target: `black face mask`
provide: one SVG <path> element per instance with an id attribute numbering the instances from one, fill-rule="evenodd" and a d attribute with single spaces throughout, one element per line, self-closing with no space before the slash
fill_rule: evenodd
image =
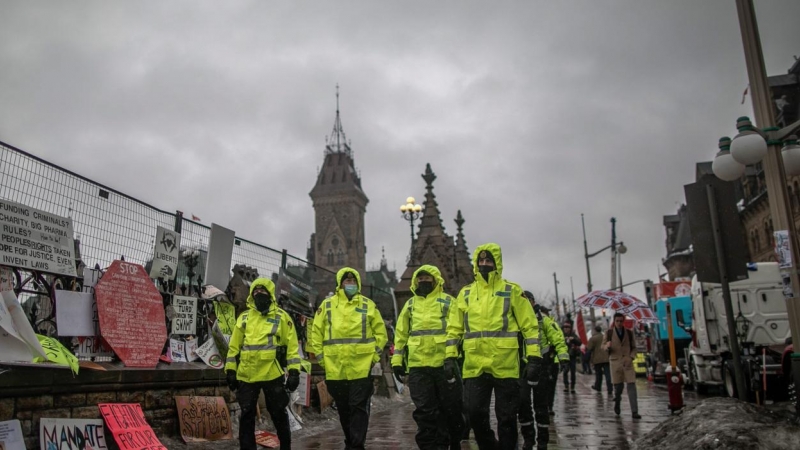
<path id="1" fill-rule="evenodd" d="M 415 291 L 416 294 L 425 297 L 430 294 L 434 290 L 434 286 L 433 282 L 429 281 L 420 281 Z"/>
<path id="2" fill-rule="evenodd" d="M 268 312 L 272 303 L 271 296 L 267 293 L 259 293 L 254 295 L 254 299 L 256 308 L 259 312 L 264 313 Z"/>
<path id="3" fill-rule="evenodd" d="M 486 281 L 488 281 L 489 273 L 496 269 L 494 268 L 496 267 L 485 265 L 479 265 L 478 268 L 479 272 Z"/>

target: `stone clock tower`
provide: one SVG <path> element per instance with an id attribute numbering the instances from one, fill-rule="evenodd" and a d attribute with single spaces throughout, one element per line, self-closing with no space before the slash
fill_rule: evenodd
<path id="1" fill-rule="evenodd" d="M 368 199 L 362 189 L 360 176 L 355 167 L 353 153 L 345 136 L 340 119 L 338 85 L 336 115 L 332 133 L 326 144 L 323 164 L 319 171 L 315 185 L 309 194 L 315 211 L 315 231 L 311 236 L 308 258 L 310 262 L 335 272 L 345 265 L 358 270 L 365 282 L 366 266 L 365 228 L 364 221 Z"/>

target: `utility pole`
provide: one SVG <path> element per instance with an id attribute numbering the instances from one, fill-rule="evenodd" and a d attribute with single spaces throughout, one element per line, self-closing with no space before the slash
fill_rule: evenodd
<path id="1" fill-rule="evenodd" d="M 611 283 L 610 290 L 616 290 L 617 284 L 617 262 L 616 239 L 616 232 L 615 228 L 616 224 L 616 218 L 612 217 L 610 220 L 612 228 L 611 233 Z"/>

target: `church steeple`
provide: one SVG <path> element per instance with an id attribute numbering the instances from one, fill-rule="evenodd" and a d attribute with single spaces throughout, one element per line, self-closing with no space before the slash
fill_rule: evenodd
<path id="1" fill-rule="evenodd" d="M 339 104 L 339 88 L 337 84 L 336 99 L 336 113 L 332 133 L 326 140 L 323 164 L 319 171 L 316 183 L 310 193 L 315 211 L 315 232 L 312 236 L 313 254 L 315 264 L 334 271 L 346 265 L 355 268 L 363 273 L 366 269 L 365 254 L 364 218 L 368 199 L 362 189 L 360 176 L 355 167 L 353 153 L 344 133 L 342 125 Z"/>

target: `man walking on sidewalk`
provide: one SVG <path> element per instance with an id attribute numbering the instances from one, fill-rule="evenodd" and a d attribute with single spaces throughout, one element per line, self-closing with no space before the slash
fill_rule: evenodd
<path id="1" fill-rule="evenodd" d="M 633 420 L 642 418 L 638 413 L 638 403 L 633 362 L 636 355 L 636 346 L 633 332 L 624 327 L 624 315 L 617 312 L 614 316 L 614 327 L 606 332 L 606 348 L 609 352 L 609 358 L 611 369 L 611 377 L 614 384 L 614 413 L 619 416 L 622 391 L 625 383 L 627 386 L 627 391 Z"/>
<path id="2" fill-rule="evenodd" d="M 612 386 L 609 363 L 609 356 L 604 347 L 604 339 L 601 326 L 595 326 L 593 335 L 588 344 L 587 351 L 591 351 L 591 363 L 594 367 L 596 380 L 592 388 L 598 392 L 602 392 L 603 377 L 605 377 L 608 394 L 611 395 L 613 391 Z"/>
<path id="3" fill-rule="evenodd" d="M 581 338 L 572 330 L 572 324 L 568 321 L 563 324 L 562 328 L 565 341 L 569 351 L 569 363 L 568 370 L 565 370 L 563 374 L 564 386 L 564 392 L 566 393 L 570 392 L 575 393 L 576 374 L 578 357 L 579 359 L 583 353 L 579 350 L 582 344 Z"/>

